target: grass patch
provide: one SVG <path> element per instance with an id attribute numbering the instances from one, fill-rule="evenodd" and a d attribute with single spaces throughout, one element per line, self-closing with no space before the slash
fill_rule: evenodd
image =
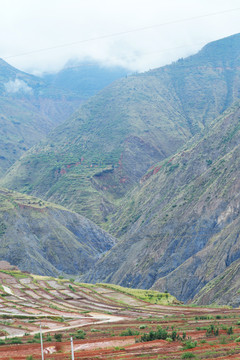
<path id="1" fill-rule="evenodd" d="M 162 293 L 157 291 L 151 290 L 136 289 L 128 288 L 117 285 L 111 284 L 107 284 L 99 283 L 98 286 L 105 287 L 122 293 L 128 295 L 132 296 L 137 299 L 141 300 L 154 304 L 164 305 L 167 304 L 167 305 L 172 304 L 177 304 L 178 302 L 175 297 L 166 292 Z"/>

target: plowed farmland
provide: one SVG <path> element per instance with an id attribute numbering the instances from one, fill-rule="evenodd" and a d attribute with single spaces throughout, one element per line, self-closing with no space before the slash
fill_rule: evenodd
<path id="1" fill-rule="evenodd" d="M 73 338 L 74 355 L 76 359 L 231 359 L 240 359 L 240 309 L 205 307 L 194 307 L 183 305 L 169 294 L 150 291 L 136 291 L 112 285 L 102 284 L 80 284 L 68 279 L 57 279 L 24 273 L 14 270 L 0 270 L 0 360 L 10 360 L 41 359 L 40 332 L 40 325 L 43 338 L 44 359 L 71 359 L 71 347 L 70 338 Z"/>

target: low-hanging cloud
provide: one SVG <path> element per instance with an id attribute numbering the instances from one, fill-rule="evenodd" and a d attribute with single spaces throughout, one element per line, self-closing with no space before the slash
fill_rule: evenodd
<path id="1" fill-rule="evenodd" d="M 20 93 L 18 92 L 24 93 L 28 93 L 28 94 L 32 92 L 32 88 L 25 82 L 24 81 L 19 79 L 14 79 L 16 80 L 11 80 L 4 84 L 5 88 L 5 90 L 9 93 Z"/>
<path id="2" fill-rule="evenodd" d="M 0 32 L 6 34 L 0 38 L 0 56 L 12 65 L 25 71 L 37 74 L 59 70 L 72 58 L 83 60 L 87 58 L 97 61 L 104 65 L 121 65 L 131 70 L 143 71 L 166 64 L 194 53 L 207 43 L 236 33 L 240 32 L 239 17 L 240 11 L 239 0 L 183 0 L 114 0 L 50 0 L 7 0 L 2 3 L 0 17 Z"/>

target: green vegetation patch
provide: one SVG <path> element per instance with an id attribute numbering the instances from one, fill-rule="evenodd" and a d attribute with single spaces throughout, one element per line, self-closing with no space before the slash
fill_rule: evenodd
<path id="1" fill-rule="evenodd" d="M 7 274 L 14 277 L 18 279 L 21 278 L 27 278 L 30 276 L 28 275 L 23 273 L 19 270 L 0 270 L 0 272 Z"/>
<path id="2" fill-rule="evenodd" d="M 7 227 L 4 222 L 1 221 L 0 224 L 0 237 L 4 235 L 6 231 Z"/>
<path id="3" fill-rule="evenodd" d="M 111 289 L 134 297 L 137 299 L 145 301 L 154 304 L 158 304 L 162 305 L 169 304 L 175 304 L 179 303 L 176 298 L 168 293 L 162 293 L 157 291 L 151 290 L 136 289 L 128 288 L 117 285 L 111 284 L 107 284 L 99 283 L 97 285 Z"/>

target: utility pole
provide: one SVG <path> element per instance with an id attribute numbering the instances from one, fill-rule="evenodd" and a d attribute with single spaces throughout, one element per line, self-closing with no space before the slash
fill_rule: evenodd
<path id="1" fill-rule="evenodd" d="M 41 321 L 40 323 L 40 336 L 41 346 L 41 350 L 42 360 L 44 360 L 43 345 L 42 330 L 41 325 Z"/>
<path id="2" fill-rule="evenodd" d="M 71 336 L 71 350 L 72 360 L 74 360 L 74 354 L 73 343 L 73 339 Z"/>

